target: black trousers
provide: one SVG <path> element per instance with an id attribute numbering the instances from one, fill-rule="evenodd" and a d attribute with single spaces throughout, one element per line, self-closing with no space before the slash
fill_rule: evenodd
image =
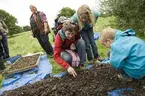
<path id="1" fill-rule="evenodd" d="M 2 35 L 2 45 L 4 49 L 4 54 L 3 58 L 5 59 L 10 57 L 9 54 L 9 49 L 8 44 L 7 35 L 2 32 L 0 32 L 0 35 Z"/>
<path id="2" fill-rule="evenodd" d="M 6 69 L 5 68 L 3 57 L 0 57 L 0 70 Z"/>
<path id="3" fill-rule="evenodd" d="M 43 35 L 39 33 L 41 32 L 36 32 L 38 33 L 35 33 L 35 37 L 36 37 L 39 43 L 45 52 L 49 55 L 53 55 L 53 49 L 51 43 L 49 42 L 49 38 L 47 34 L 43 34 Z"/>

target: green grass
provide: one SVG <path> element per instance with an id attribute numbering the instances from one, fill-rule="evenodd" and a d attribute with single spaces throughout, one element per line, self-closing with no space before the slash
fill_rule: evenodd
<path id="1" fill-rule="evenodd" d="M 94 31 L 97 32 L 102 32 L 100 31 L 106 27 L 111 26 L 110 23 L 111 22 L 112 22 L 116 19 L 112 16 L 110 17 L 99 17 L 95 26 L 94 27 Z"/>
<path id="2" fill-rule="evenodd" d="M 35 52 L 43 51 L 39 44 L 38 42 L 37 44 L 37 39 L 33 38 L 31 34 L 33 33 L 30 32 L 26 32 L 22 33 L 14 35 L 14 37 L 8 38 L 9 47 L 10 51 L 10 56 L 14 56 L 18 54 L 20 54 L 24 55 L 30 53 L 34 53 L 32 52 L 36 53 Z"/>
<path id="3" fill-rule="evenodd" d="M 10 38 L 9 36 L 8 40 L 10 52 L 10 56 L 14 56 L 18 54 L 25 55 L 29 53 L 44 52 L 40 45 L 39 44 L 36 38 L 33 38 L 31 34 L 33 33 L 30 32 L 26 32 L 18 34 L 17 34 Z M 112 18 L 113 17 L 102 18 L 101 16 L 98 20 L 98 21 L 95 27 L 95 30 L 100 32 L 102 29 L 108 25 L 109 25 L 109 23 Z M 51 64 L 52 64 L 53 68 L 53 74 L 54 74 L 64 71 L 58 64 L 57 65 L 53 58 L 50 58 L 48 57 Z M 97 41 L 96 42 L 98 47 L 99 55 L 100 53 L 101 57 L 105 57 L 108 51 L 108 49 L 107 49 L 103 46 Z M 50 39 L 51 44 L 53 44 L 53 32 L 51 32 L 49 36 L 49 41 Z"/>

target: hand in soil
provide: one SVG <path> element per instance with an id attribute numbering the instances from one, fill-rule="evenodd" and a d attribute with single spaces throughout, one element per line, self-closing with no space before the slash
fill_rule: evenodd
<path id="1" fill-rule="evenodd" d="M 69 66 L 67 70 L 69 74 L 73 75 L 74 78 L 75 76 L 76 78 L 77 74 L 74 69 L 70 66 Z"/>
<path id="2" fill-rule="evenodd" d="M 145 96 L 145 79 L 139 81 L 135 81 L 129 82 L 120 81 L 117 76 L 118 74 L 114 68 L 112 68 L 110 64 L 104 64 L 100 65 L 95 65 L 91 68 L 89 70 L 77 71 L 77 77 L 75 78 L 69 75 L 68 74 L 61 78 L 51 78 L 51 77 L 45 80 L 40 81 L 33 84 L 29 84 L 14 90 L 5 91 L 3 96 L 108 96 L 108 94 L 108 92 L 115 92 L 110 95 L 109 93 L 109 96 L 115 95 L 122 96 Z M 120 91 L 120 88 L 124 88 L 127 90 L 121 91 Z M 125 88 L 130 88 L 134 90 L 129 90 Z"/>

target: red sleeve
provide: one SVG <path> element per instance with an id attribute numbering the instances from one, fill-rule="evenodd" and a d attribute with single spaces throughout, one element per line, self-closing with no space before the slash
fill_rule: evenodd
<path id="1" fill-rule="evenodd" d="M 59 33 L 58 33 L 55 38 L 54 47 L 54 58 L 57 63 L 64 68 L 67 69 L 70 65 L 66 62 L 60 57 L 60 53 L 64 51 L 64 49 L 62 49 L 62 46 L 63 42 L 60 36 L 59 37 Z"/>
<path id="2" fill-rule="evenodd" d="M 59 24 L 61 25 L 58 25 L 57 30 L 60 30 L 61 29 L 63 24 Z"/>

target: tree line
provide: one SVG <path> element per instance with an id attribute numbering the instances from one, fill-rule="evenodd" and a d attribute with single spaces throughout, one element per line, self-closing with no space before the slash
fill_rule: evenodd
<path id="1" fill-rule="evenodd" d="M 27 32 L 25 31 L 30 31 L 31 29 L 29 25 L 23 26 L 21 26 L 17 25 L 18 22 L 16 18 L 4 10 L 1 10 L 0 8 L 0 15 L 4 22 L 5 22 L 9 29 L 9 34 L 7 34 L 11 36 L 18 33 Z M 56 17 L 57 18 L 61 17 L 59 16 L 64 16 L 69 18 L 70 17 L 75 13 L 75 10 L 72 9 L 68 7 L 65 7 L 61 9 L 58 13 Z"/>
<path id="2" fill-rule="evenodd" d="M 137 34 L 138 35 L 143 36 L 145 32 L 144 29 L 145 31 L 145 0 L 100 0 L 101 2 L 101 12 L 102 12 L 104 16 L 114 16 L 115 18 L 114 24 L 111 26 L 114 26 L 120 29 L 124 29 L 131 28 L 135 30 Z"/>
<path id="3" fill-rule="evenodd" d="M 8 27 L 9 31 L 9 34 L 8 35 L 12 36 L 13 34 L 22 33 L 20 32 L 30 31 L 30 27 L 28 25 L 24 26 L 20 27 L 22 26 L 15 25 L 18 23 L 16 18 L 4 10 L 0 9 L 0 16 L 4 22 L 5 22 Z"/>
<path id="4" fill-rule="evenodd" d="M 126 29 L 131 28 L 135 30 L 137 34 L 138 35 L 142 36 L 145 35 L 145 31 L 144 33 L 145 27 L 145 8 L 145 0 L 100 0 L 100 10 L 102 15 L 100 16 L 114 16 L 115 18 L 115 19 L 111 24 L 110 26 L 113 27 L 125 30 Z M 19 33 L 30 30 L 30 27 L 28 25 L 24 26 L 20 27 L 22 26 L 15 25 L 17 24 L 17 20 L 16 18 L 5 11 L 4 10 L 0 10 L 0 15 L 3 19 L 7 25 L 9 29 L 9 35 L 11 35 Z M 56 16 L 56 18 L 59 18 L 60 16 L 71 17 L 76 11 L 68 7 L 65 7 L 61 9 Z"/>

